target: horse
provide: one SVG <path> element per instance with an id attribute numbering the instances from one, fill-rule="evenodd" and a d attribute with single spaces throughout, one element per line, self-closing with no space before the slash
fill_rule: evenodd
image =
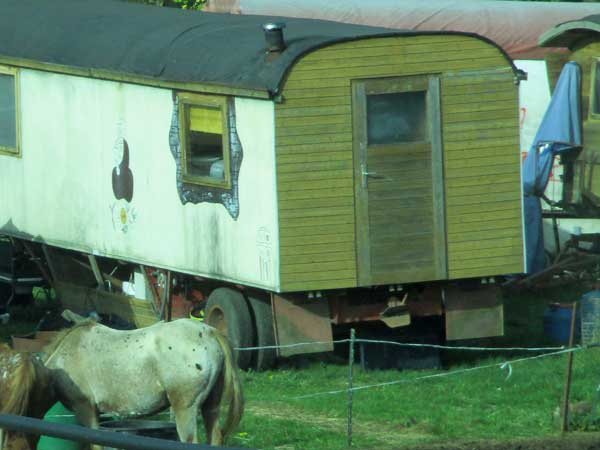
<path id="1" fill-rule="evenodd" d="M 55 402 L 50 374 L 37 358 L 29 353 L 15 351 L 5 344 L 0 344 L 0 413 L 22 415 L 41 419 Z M 39 435 L 27 435 L 20 432 L 8 431 L 4 432 L 0 428 L 0 450 L 35 450 L 39 439 Z"/>
<path id="2" fill-rule="evenodd" d="M 142 417 L 155 414 L 171 406 L 174 412 L 178 437 L 183 442 L 198 443 L 197 428 L 197 414 L 201 410 L 209 445 L 222 445 L 225 438 L 240 422 L 245 401 L 229 341 L 215 329 L 201 322 L 189 319 L 179 319 L 171 322 L 159 322 L 148 327 L 134 330 L 115 330 L 90 320 L 82 322 L 60 333 L 45 349 L 44 365 L 51 371 L 56 395 L 65 406 L 73 411 L 81 424 L 93 428 L 98 428 L 100 412 L 120 417 Z M 230 403 L 224 427 L 219 426 L 220 407 L 225 398 Z"/>

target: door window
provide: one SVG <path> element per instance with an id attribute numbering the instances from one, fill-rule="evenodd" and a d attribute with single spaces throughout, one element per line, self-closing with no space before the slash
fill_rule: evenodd
<path id="1" fill-rule="evenodd" d="M 381 145 L 407 142 L 426 141 L 426 91 L 414 91 L 412 92 L 402 92 L 367 95 L 367 133 L 369 145 Z"/>

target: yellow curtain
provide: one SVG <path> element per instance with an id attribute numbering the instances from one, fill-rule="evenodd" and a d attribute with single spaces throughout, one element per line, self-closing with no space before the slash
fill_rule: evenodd
<path id="1" fill-rule="evenodd" d="M 195 106 L 190 106 L 190 130 L 193 131 L 218 134 L 222 134 L 222 114 L 221 109 Z"/>

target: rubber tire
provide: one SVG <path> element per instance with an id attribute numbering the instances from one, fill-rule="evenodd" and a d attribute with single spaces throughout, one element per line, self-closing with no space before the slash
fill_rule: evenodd
<path id="1" fill-rule="evenodd" d="M 254 332 L 249 307 L 243 295 L 238 291 L 228 288 L 217 288 L 211 292 L 208 298 L 205 309 L 205 320 L 208 325 L 219 327 L 217 323 L 211 323 L 211 319 L 220 313 L 224 316 L 224 320 L 226 328 L 225 332 L 233 348 L 241 348 L 253 346 L 254 338 Z M 252 351 L 238 351 L 234 350 L 234 355 L 239 368 L 245 370 L 250 367 L 252 356 Z"/>
<path id="2" fill-rule="evenodd" d="M 256 336 L 256 347 L 275 346 L 275 338 L 273 326 L 273 318 L 270 299 L 252 296 L 248 296 L 248 300 L 253 314 Z M 260 349 L 253 352 L 253 356 L 252 365 L 255 370 L 262 371 L 272 369 L 275 363 L 277 354 L 275 349 Z"/>
<path id="3" fill-rule="evenodd" d="M 12 290 L 11 286 L 7 284 L 3 283 L 0 283 L 0 313 L 8 312 L 7 311 L 7 303 L 11 296 Z"/>

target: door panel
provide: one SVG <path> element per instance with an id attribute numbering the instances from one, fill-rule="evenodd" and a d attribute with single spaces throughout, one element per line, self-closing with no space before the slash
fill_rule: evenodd
<path id="1" fill-rule="evenodd" d="M 404 77 L 391 79 L 361 80 L 353 82 L 353 115 L 357 233 L 358 278 L 361 285 L 396 283 L 441 279 L 447 276 L 443 191 L 443 177 L 439 98 L 439 79 L 435 77 Z"/>

